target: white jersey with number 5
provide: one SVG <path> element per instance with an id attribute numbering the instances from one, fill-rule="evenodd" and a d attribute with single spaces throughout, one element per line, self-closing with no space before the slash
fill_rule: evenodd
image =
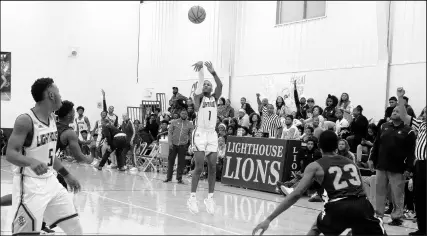
<path id="1" fill-rule="evenodd" d="M 215 131 L 216 124 L 217 120 L 217 106 L 215 97 L 213 96 L 208 97 L 204 96 L 201 101 L 197 115 L 197 119 L 196 126 L 199 129 L 206 131 Z"/>
<path id="2" fill-rule="evenodd" d="M 29 167 L 19 167 L 15 166 L 14 171 L 17 174 L 22 174 L 25 176 L 40 178 L 45 178 L 49 177 L 54 174 L 53 163 L 55 160 L 56 149 L 58 134 L 54 115 L 52 114 L 49 118 L 48 124 L 41 122 L 36 116 L 31 109 L 30 112 L 26 114 L 31 118 L 33 125 L 33 135 L 31 145 L 23 148 L 23 155 L 29 157 L 33 158 L 41 162 L 45 163 L 49 167 L 48 172 L 44 174 L 39 176 Z"/>

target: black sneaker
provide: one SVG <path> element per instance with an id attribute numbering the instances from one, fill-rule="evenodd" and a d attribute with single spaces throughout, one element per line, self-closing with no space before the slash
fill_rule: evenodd
<path id="1" fill-rule="evenodd" d="M 178 179 L 178 184 L 185 184 L 181 178 L 179 181 Z"/>
<path id="2" fill-rule="evenodd" d="M 403 223 L 404 222 L 400 219 L 393 219 L 389 224 L 388 222 L 389 225 L 394 226 L 401 226 Z"/>
<path id="3" fill-rule="evenodd" d="M 166 183 L 172 181 L 168 179 L 167 179 L 162 182 Z"/>

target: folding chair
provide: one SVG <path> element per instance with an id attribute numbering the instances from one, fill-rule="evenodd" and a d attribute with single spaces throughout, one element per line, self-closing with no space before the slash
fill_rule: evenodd
<path id="1" fill-rule="evenodd" d="M 147 143 L 145 142 L 141 142 L 141 144 L 137 146 L 134 147 L 133 153 L 133 157 L 135 161 L 135 167 L 139 168 L 142 167 L 142 166 L 145 161 L 143 155 L 147 147 Z"/>
<path id="2" fill-rule="evenodd" d="M 156 173 L 157 169 L 157 168 L 153 162 L 154 161 L 156 160 L 159 150 L 159 146 L 155 143 L 152 143 L 149 148 L 147 148 L 142 156 L 143 157 L 145 161 L 141 167 L 142 171 L 146 171 L 148 168 L 152 168 Z M 149 153 L 148 155 L 148 151 L 150 151 Z"/>

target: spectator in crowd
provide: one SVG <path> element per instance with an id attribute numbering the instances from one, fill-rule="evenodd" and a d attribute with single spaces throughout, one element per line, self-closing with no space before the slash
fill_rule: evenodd
<path id="1" fill-rule="evenodd" d="M 248 114 L 246 114 L 245 110 L 241 108 L 240 110 L 239 108 L 238 119 L 238 125 L 246 127 L 250 128 L 249 127 L 249 118 Z"/>
<path id="2" fill-rule="evenodd" d="M 344 111 L 343 115 L 346 120 L 351 123 L 353 118 L 351 113 L 352 113 L 353 106 L 352 106 L 348 93 L 342 93 L 341 97 L 338 104 L 338 108 L 340 108 Z"/>
<path id="3" fill-rule="evenodd" d="M 249 133 L 249 128 L 245 126 L 241 126 L 240 128 L 241 132 L 241 137 L 251 137 L 251 135 Z"/>
<path id="4" fill-rule="evenodd" d="M 254 137 L 260 137 L 262 136 L 261 123 L 261 117 L 256 113 L 252 113 L 250 116 L 250 120 L 249 133 Z"/>
<path id="5" fill-rule="evenodd" d="M 352 135 L 346 138 L 346 139 L 350 145 L 350 150 L 354 153 L 356 152 L 357 146 L 361 143 L 362 139 L 366 137 L 367 129 L 369 123 L 366 117 L 362 114 L 363 110 L 363 109 L 359 104 L 355 109 L 354 107 L 353 114 L 354 118 L 350 125 L 349 129 L 351 134 Z"/>
<path id="6" fill-rule="evenodd" d="M 254 112 L 255 112 L 249 103 L 247 103 L 247 101 L 245 97 L 242 97 L 241 100 L 241 108 L 243 108 L 246 112 L 248 115 L 253 113 Z M 234 113 L 233 111 L 233 116 L 231 117 L 234 117 Z"/>
<path id="7" fill-rule="evenodd" d="M 225 124 L 221 123 L 218 126 L 218 136 L 221 137 L 225 137 L 227 134 L 227 126 Z"/>
<path id="8" fill-rule="evenodd" d="M 336 109 L 336 107 L 338 103 L 338 98 L 334 96 L 329 94 L 326 100 L 326 106 L 322 114 L 326 121 L 329 121 L 336 122 L 337 119 L 335 115 Z"/>
<path id="9" fill-rule="evenodd" d="M 278 117 L 283 117 L 287 115 L 290 115 L 291 113 L 290 109 L 287 107 L 283 98 L 284 97 L 278 96 L 276 100 L 276 115 L 280 116 Z"/>
<path id="10" fill-rule="evenodd" d="M 79 138 L 79 142 L 81 150 L 84 155 L 90 155 L 91 153 L 91 148 L 90 146 L 93 140 L 88 133 L 88 131 L 87 130 L 84 130 L 80 131 L 80 135 L 81 134 Z"/>
<path id="11" fill-rule="evenodd" d="M 283 131 L 282 132 L 281 139 L 290 140 L 299 140 L 300 136 L 300 135 L 299 131 L 295 125 L 293 125 L 293 116 L 291 115 L 286 115 L 284 122 L 282 122 Z"/>
<path id="12" fill-rule="evenodd" d="M 320 135 L 323 131 L 323 129 L 320 125 L 320 120 L 318 116 L 311 119 L 313 120 L 312 126 L 314 130 L 313 132 L 313 136 L 317 138 L 318 140 L 320 136 Z"/>
<path id="13" fill-rule="evenodd" d="M 323 130 L 327 130 L 334 131 L 336 130 L 336 123 L 335 123 L 331 121 L 325 121 L 324 123 Z"/>
<path id="14" fill-rule="evenodd" d="M 308 119 L 313 117 L 311 116 L 313 113 L 313 109 L 315 105 L 315 102 L 313 98 L 308 98 L 307 101 L 307 108 L 306 112 L 307 114 L 305 119 Z"/>
<path id="15" fill-rule="evenodd" d="M 169 122 L 163 120 L 161 123 L 158 135 L 157 136 L 157 141 L 159 141 L 161 139 L 166 139 L 168 135 L 168 128 Z"/>
<path id="16" fill-rule="evenodd" d="M 168 114 L 164 114 L 163 117 L 162 121 L 163 120 L 170 122 L 171 120 L 171 116 Z"/>
<path id="17" fill-rule="evenodd" d="M 325 120 L 323 116 L 321 114 L 323 113 L 323 109 L 320 107 L 316 105 L 314 106 L 313 106 L 311 110 L 312 112 L 312 117 L 309 118 L 305 120 L 301 120 L 304 124 L 312 126 L 313 124 L 314 118 L 318 118 L 319 119 L 319 123 L 318 126 L 323 127 L 323 124 Z M 308 114 L 311 111 L 307 111 Z"/>
<path id="18" fill-rule="evenodd" d="M 221 120 L 225 118 L 234 117 L 234 111 L 228 102 L 226 102 L 225 98 L 221 97 L 218 101 L 218 116 L 221 117 Z"/>
<path id="19" fill-rule="evenodd" d="M 193 106 L 194 108 L 194 103 L 192 98 L 191 97 L 187 99 L 187 106 Z"/>
<path id="20" fill-rule="evenodd" d="M 386 108 L 385 113 L 384 119 L 385 121 L 389 121 L 394 109 L 397 105 L 397 98 L 394 96 L 392 96 L 389 100 L 389 107 Z"/>
<path id="21" fill-rule="evenodd" d="M 183 184 L 182 177 L 185 166 L 185 156 L 190 142 L 193 129 L 193 124 L 186 119 L 188 114 L 186 110 L 182 110 L 180 114 L 180 119 L 174 120 L 171 123 L 168 129 L 168 137 L 169 149 L 168 164 L 167 177 L 164 182 L 168 182 L 172 180 L 173 168 L 175 163 L 175 159 L 178 154 L 177 180 L 179 184 Z"/>
<path id="22" fill-rule="evenodd" d="M 399 111 L 401 111 L 399 114 L 402 120 L 414 130 L 417 134 L 417 136 L 414 153 L 415 157 L 415 170 L 413 184 L 415 199 L 415 210 L 416 208 L 418 230 L 409 234 L 412 235 L 426 235 L 426 167 L 426 108 L 424 108 L 420 119 L 416 119 L 408 115 L 406 109 L 404 108 L 403 97 L 405 95 L 405 91 L 402 87 L 397 90 L 397 95 L 399 99 Z M 411 160 L 406 160 L 407 162 Z"/>
<path id="23" fill-rule="evenodd" d="M 264 133 L 268 133 L 270 138 L 279 138 L 281 137 L 282 129 L 282 125 L 279 116 L 276 115 L 274 110 L 274 106 L 272 104 L 268 104 L 267 108 L 267 113 L 263 116 L 261 126 L 261 128 Z"/>
<path id="24" fill-rule="evenodd" d="M 175 112 L 173 113 L 172 114 L 172 120 L 175 120 L 180 118 L 179 114 Z M 176 109 L 175 111 L 177 111 Z"/>
<path id="25" fill-rule="evenodd" d="M 415 136 L 414 132 L 409 126 L 404 124 L 399 113 L 399 107 L 395 107 L 390 118 L 392 122 L 387 122 L 382 125 L 374 144 L 369 163 L 371 170 L 374 165 L 376 172 L 376 211 L 378 216 L 382 218 L 384 214 L 385 206 L 385 201 L 388 187 L 390 184 L 392 197 L 391 198 L 393 204 L 393 211 L 391 214 L 392 221 L 388 224 L 398 226 L 402 224 L 404 201 L 404 196 L 405 178 L 409 176 L 409 173 L 413 166 L 415 142 Z"/>
<path id="26" fill-rule="evenodd" d="M 236 136 L 237 130 L 234 126 L 228 126 L 227 131 L 227 136 Z"/>
<path id="27" fill-rule="evenodd" d="M 257 98 L 258 110 L 258 111 L 260 115 L 262 118 L 263 119 L 266 114 L 267 116 L 268 112 L 268 104 L 269 106 L 268 100 L 267 98 L 263 98 L 261 102 L 260 95 L 258 92 L 256 95 Z"/>
<path id="28" fill-rule="evenodd" d="M 231 105 L 231 101 L 230 99 L 226 99 L 226 106 L 229 107 L 230 111 L 230 116 L 228 117 L 232 118 L 230 117 L 235 117 L 235 110 Z M 249 109 L 248 108 L 249 108 L 253 111 L 252 107 L 249 104 L 249 107 L 248 107 L 247 106 L 245 110 L 247 114 L 251 114 L 253 113 L 248 113 Z"/>
<path id="29" fill-rule="evenodd" d="M 148 121 L 146 122 L 146 126 L 148 129 L 150 133 L 153 137 L 157 137 L 159 129 L 159 125 L 156 122 L 156 118 L 154 114 L 152 114 L 148 117 Z"/>
<path id="30" fill-rule="evenodd" d="M 153 136 L 152 136 L 148 127 L 144 127 L 138 131 L 138 135 L 142 143 L 147 143 L 147 147 L 148 146 L 155 140 Z M 161 121 L 164 122 L 166 121 Z"/>
<path id="31" fill-rule="evenodd" d="M 75 118 L 76 128 L 77 126 L 77 133 L 80 134 L 81 132 L 81 131 L 85 130 L 89 132 L 91 129 L 90 123 L 88 118 L 85 116 L 84 115 L 84 107 L 80 106 L 76 109 L 78 116 L 79 117 Z"/>
<path id="32" fill-rule="evenodd" d="M 344 115 L 344 110 L 341 108 L 337 108 L 335 113 L 336 119 L 337 117 L 336 124 L 336 133 L 338 137 L 343 138 L 345 137 L 342 137 L 343 133 L 348 132 L 349 124 L 349 122 L 344 118 L 343 113 Z"/>
<path id="33" fill-rule="evenodd" d="M 194 105 L 189 105 L 187 109 L 188 113 L 188 120 L 192 122 L 194 125 L 194 122 L 197 116 L 195 112 L 194 111 Z"/>
<path id="34" fill-rule="evenodd" d="M 412 107 L 408 104 L 409 100 L 409 98 L 405 96 L 403 96 L 403 102 L 406 109 L 408 115 L 412 117 L 416 117 L 415 113 Z"/>
<path id="35" fill-rule="evenodd" d="M 222 172 L 223 164 L 225 156 L 226 150 L 226 140 L 224 136 L 220 136 L 218 139 L 218 143 L 217 160 L 216 175 L 216 179 L 217 181 L 221 181 Z"/>
<path id="36" fill-rule="evenodd" d="M 307 109 L 309 109 L 308 104 L 306 104 L 306 100 L 305 97 L 300 97 L 302 98 L 298 99 L 298 93 L 296 85 L 296 79 L 294 82 L 294 98 L 297 110 L 295 115 L 293 116 L 297 119 L 307 119 Z"/>
<path id="37" fill-rule="evenodd" d="M 233 127 L 236 131 L 238 127 L 238 120 L 235 118 L 230 118 L 229 121 L 228 127 L 232 126 L 230 127 Z"/>
<path id="38" fill-rule="evenodd" d="M 338 142 L 338 150 L 337 154 L 348 158 L 354 162 L 355 164 L 356 162 L 356 160 L 354 154 L 350 152 L 350 148 L 348 142 L 344 139 L 340 139 Z"/>
<path id="39" fill-rule="evenodd" d="M 302 148 L 306 148 L 307 146 L 307 142 L 310 138 L 314 140 L 317 145 L 318 140 L 317 138 L 313 136 L 314 128 L 310 126 L 308 126 L 304 129 L 304 133 L 301 137 L 301 146 Z"/>
<path id="40" fill-rule="evenodd" d="M 155 107 L 154 110 L 155 120 L 156 118 L 156 122 L 160 127 L 161 122 L 160 115 L 161 109 L 159 107 Z"/>
<path id="41" fill-rule="evenodd" d="M 174 100 L 174 103 L 171 110 L 171 114 L 173 119 L 178 119 L 180 116 L 180 112 L 183 110 L 187 110 L 188 106 L 186 103 L 187 99 L 186 97 L 179 97 L 178 99 Z"/>
<path id="42" fill-rule="evenodd" d="M 377 135 L 377 126 L 374 124 L 369 124 L 368 127 L 367 134 L 366 138 L 362 138 L 361 145 L 360 143 L 357 147 L 356 157 L 357 163 L 359 163 L 359 166 L 364 167 L 366 168 L 367 166 L 365 164 L 361 165 L 360 163 L 364 163 L 368 161 L 366 160 L 362 160 L 362 156 L 363 154 L 368 155 L 368 154 L 373 146 L 374 143 Z"/>
<path id="43" fill-rule="evenodd" d="M 177 103 L 176 103 L 178 99 L 183 99 L 181 100 L 187 101 L 187 98 L 178 92 L 178 87 L 173 87 L 173 94 L 170 99 L 169 102 L 171 115 L 172 114 L 174 113 L 175 106 L 176 108 Z"/>
<path id="44" fill-rule="evenodd" d="M 108 110 L 107 119 L 109 119 L 112 125 L 113 125 L 117 128 L 118 126 L 119 128 L 118 117 L 114 112 L 114 106 L 109 106 Z"/>

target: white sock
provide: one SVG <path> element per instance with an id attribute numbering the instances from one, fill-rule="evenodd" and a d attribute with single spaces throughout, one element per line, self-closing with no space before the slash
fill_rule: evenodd
<path id="1" fill-rule="evenodd" d="M 213 193 L 208 193 L 208 199 L 209 199 L 213 198 Z"/>
<path id="2" fill-rule="evenodd" d="M 196 198 L 196 193 L 195 192 L 191 192 L 190 197 L 195 198 Z"/>

